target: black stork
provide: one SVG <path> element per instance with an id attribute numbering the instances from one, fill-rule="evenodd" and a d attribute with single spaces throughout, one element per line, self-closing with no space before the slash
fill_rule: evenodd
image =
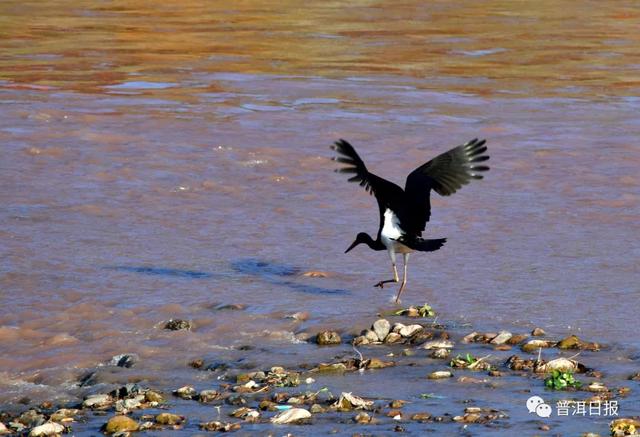
<path id="1" fill-rule="evenodd" d="M 364 232 L 358 233 L 356 239 L 344 252 L 347 253 L 359 244 L 364 243 L 374 250 L 387 250 L 392 262 L 394 279 L 381 281 L 373 286 L 383 288 L 386 283 L 399 282 L 396 266 L 396 253 L 403 254 L 404 268 L 403 279 L 396 298 L 396 304 L 407 283 L 407 265 L 410 253 L 414 251 L 432 252 L 440 249 L 447 239 L 422 239 L 422 233 L 431 216 L 430 193 L 432 189 L 442 196 L 449 196 L 473 179 L 483 179 L 481 172 L 489 171 L 489 167 L 480 163 L 488 160 L 486 141 L 475 139 L 449 150 L 417 168 L 408 175 L 404 190 L 395 184 L 369 172 L 351 144 L 341 138 L 331 148 L 340 154 L 332 159 L 347 166 L 334 171 L 354 174 L 348 181 L 358 183 L 378 200 L 380 222 L 376 240 Z"/>

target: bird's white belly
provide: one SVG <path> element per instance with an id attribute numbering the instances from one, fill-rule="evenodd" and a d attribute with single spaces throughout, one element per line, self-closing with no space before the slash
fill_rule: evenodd
<path id="1" fill-rule="evenodd" d="M 414 251 L 396 240 L 405 234 L 399 225 L 399 219 L 390 209 L 386 209 L 384 213 L 384 218 L 383 227 L 381 231 L 381 240 L 388 250 L 397 253 L 409 253 Z"/>

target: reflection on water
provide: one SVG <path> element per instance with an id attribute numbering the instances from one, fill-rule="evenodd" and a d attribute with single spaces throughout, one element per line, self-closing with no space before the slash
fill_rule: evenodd
<path id="1" fill-rule="evenodd" d="M 20 1 L 0 2 L 0 144 L 0 402 L 12 402 L 26 395 L 34 399 L 73 398 L 83 393 L 74 384 L 84 372 L 120 353 L 136 352 L 141 364 L 111 378 L 138 378 L 167 386 L 194 382 L 188 359 L 216 354 L 216 361 L 233 362 L 247 356 L 236 348 L 259 345 L 247 363 L 286 364 L 327 360 L 325 351 L 300 343 L 295 335 L 331 327 L 354 335 L 369 325 L 377 312 L 388 310 L 395 289 L 375 290 L 370 286 L 389 274 L 387 255 L 362 249 L 342 254 L 358 231 L 376 231 L 378 216 L 374 199 L 333 172 L 328 145 L 341 136 L 353 142 L 372 171 L 400 183 L 409 171 L 444 150 L 474 137 L 487 137 L 493 167 L 488 177 L 449 198 L 433 197 L 433 216 L 426 235 L 449 238 L 443 251 L 413 256 L 405 303 L 431 303 L 445 319 L 489 330 L 509 326 L 520 333 L 538 324 L 559 335 L 570 331 L 603 343 L 640 345 L 628 332 L 636 326 L 640 221 L 638 58 L 640 8 L 633 2 L 590 2 L 560 7 L 556 2 L 466 1 L 411 1 L 260 2 Z M 157 327 L 173 316 L 195 321 L 191 333 L 168 333 Z M 347 377 L 339 382 L 379 397 L 393 389 Z M 416 373 L 392 372 L 394 384 L 417 398 Z M 220 304 L 245 303 L 246 311 L 215 311 Z M 298 324 L 283 315 L 308 310 L 310 319 Z M 304 278 L 297 273 L 309 270 L 329 271 L 328 278 Z M 516 400 L 495 399 L 508 410 Z M 623 379 L 626 371 L 619 368 L 613 377 Z"/>

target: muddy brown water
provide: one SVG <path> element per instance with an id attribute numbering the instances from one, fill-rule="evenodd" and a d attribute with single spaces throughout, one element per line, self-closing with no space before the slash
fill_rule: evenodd
<path id="1" fill-rule="evenodd" d="M 477 330 L 509 329 L 521 333 L 539 325 L 558 336 L 573 333 L 611 346 L 606 353 L 586 355 L 593 366 L 608 364 L 613 386 L 639 367 L 638 310 L 640 207 L 640 125 L 639 32 L 640 7 L 634 2 L 578 2 L 561 7 L 555 2 L 386 1 L 282 2 L 273 2 L 5 1 L 0 4 L 0 203 L 0 403 L 11 406 L 26 396 L 33 401 L 76 399 L 86 392 L 77 386 L 78 377 L 119 353 L 137 353 L 142 361 L 113 382 L 136 378 L 166 390 L 189 383 L 203 388 L 212 381 L 186 364 L 197 357 L 243 362 L 245 367 L 325 361 L 351 350 L 348 346 L 331 351 L 295 341 L 294 334 L 332 327 L 348 335 L 370 326 L 377 312 L 389 310 L 395 289 L 373 290 L 372 284 L 390 275 L 387 256 L 362 247 L 343 255 L 358 231 L 377 232 L 376 200 L 334 172 L 329 143 L 341 137 L 352 141 L 372 171 L 401 184 L 408 171 L 444 150 L 474 137 L 488 138 L 492 169 L 485 180 L 466 187 L 449 199 L 435 196 L 428 236 L 449 238 L 442 251 L 412 256 L 404 303 L 430 303 L 448 323 Z M 470 427 L 472 434 L 534 432 L 541 422 L 526 414 L 524 389 L 549 397 L 539 381 L 505 380 L 507 396 L 482 387 L 425 381 L 426 370 L 400 368 L 369 375 L 320 378 L 316 385 L 376 397 L 405 397 L 432 412 L 461 414 L 464 398 L 507 411 L 511 417 L 503 428 Z M 606 431 L 608 418 L 548 418 L 557 432 Z M 169 318 L 187 318 L 195 323 L 193 332 L 169 332 L 158 328 Z M 637 394 L 620 401 L 622 414 L 639 414 Z M 211 411 L 175 402 L 188 415 L 211 419 Z M 282 316 L 308 310 L 310 319 L 300 324 Z M 216 310 L 217 305 L 245 303 L 245 311 Z M 301 277 L 308 270 L 328 271 L 328 278 Z M 419 401 L 425 391 L 445 398 Z M 447 432 L 466 432 L 458 425 L 448 425 Z M 334 429 L 326 422 L 317 431 Z"/>

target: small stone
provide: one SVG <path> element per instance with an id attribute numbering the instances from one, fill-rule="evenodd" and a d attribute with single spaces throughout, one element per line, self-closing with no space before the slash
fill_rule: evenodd
<path id="1" fill-rule="evenodd" d="M 628 379 L 631 380 L 636 381 L 640 381 L 640 372 L 634 374 L 629 376 Z"/>
<path id="2" fill-rule="evenodd" d="M 109 364 L 114 366 L 126 368 L 130 368 L 140 360 L 138 355 L 134 354 L 121 354 L 115 356 L 110 360 Z"/>
<path id="3" fill-rule="evenodd" d="M 429 350 L 434 349 L 440 349 L 444 348 L 446 349 L 450 349 L 454 347 L 454 343 L 450 341 L 446 340 L 432 340 L 434 341 L 429 341 L 423 344 L 421 348 Z"/>
<path id="4" fill-rule="evenodd" d="M 493 349 L 497 351 L 507 351 L 512 349 L 512 346 L 511 346 L 507 344 L 502 344 L 495 346 Z"/>
<path id="5" fill-rule="evenodd" d="M 311 377 L 307 377 L 304 382 L 305 382 L 305 384 L 309 385 L 315 383 L 316 381 L 315 379 Z"/>
<path id="6" fill-rule="evenodd" d="M 139 427 L 138 423 L 134 420 L 127 416 L 122 415 L 118 415 L 111 418 L 104 426 L 104 432 L 108 434 L 112 434 L 120 432 L 126 432 L 137 431 Z"/>
<path id="7" fill-rule="evenodd" d="M 141 400 L 133 398 L 131 399 L 122 399 L 117 401 L 115 405 L 115 410 L 118 412 L 125 412 L 130 410 L 139 408 L 141 405 Z M 142 400 L 145 398 L 141 396 Z"/>
<path id="8" fill-rule="evenodd" d="M 447 359 L 450 355 L 450 350 L 445 348 L 443 348 L 433 349 L 430 355 L 431 358 L 440 359 Z"/>
<path id="9" fill-rule="evenodd" d="M 165 401 L 164 398 L 161 393 L 158 392 L 153 390 L 148 390 L 145 394 L 145 400 L 148 402 L 154 402 L 161 403 Z"/>
<path id="10" fill-rule="evenodd" d="M 160 425 L 178 425 L 182 423 L 185 419 L 185 417 L 170 413 L 159 413 L 155 418 L 155 422 Z"/>
<path id="11" fill-rule="evenodd" d="M 366 367 L 368 369 L 380 369 L 393 366 L 396 364 L 393 362 L 386 362 L 381 360 L 377 358 L 372 358 L 367 362 Z"/>
<path id="12" fill-rule="evenodd" d="M 370 400 L 366 400 L 349 392 L 342 392 L 340 397 L 338 401 L 332 405 L 339 411 L 350 411 L 353 409 L 372 409 L 374 402 Z"/>
<path id="13" fill-rule="evenodd" d="M 60 435 L 64 430 L 64 426 L 54 422 L 48 422 L 41 425 L 34 427 L 29 434 L 29 437 L 34 437 L 51 436 Z"/>
<path id="14" fill-rule="evenodd" d="M 360 412 L 354 417 L 354 421 L 357 423 L 362 424 L 367 424 L 371 422 L 371 417 L 368 413 L 364 412 Z"/>
<path id="15" fill-rule="evenodd" d="M 316 369 L 314 370 L 321 373 L 336 372 L 343 372 L 347 370 L 347 366 L 343 363 L 320 363 Z"/>
<path id="16" fill-rule="evenodd" d="M 422 413 L 416 413 L 411 416 L 411 420 L 423 422 L 429 421 L 431 418 L 431 414 L 429 413 L 424 412 Z"/>
<path id="17" fill-rule="evenodd" d="M 384 341 L 387 336 L 390 332 L 391 326 L 389 321 L 385 319 L 380 319 L 373 323 L 372 329 L 377 335 L 379 341 Z"/>
<path id="18" fill-rule="evenodd" d="M 504 373 L 500 371 L 496 370 L 492 370 L 488 372 L 488 375 L 492 377 L 500 377 L 504 376 Z"/>
<path id="19" fill-rule="evenodd" d="M 201 357 L 190 362 L 189 365 L 190 366 L 196 369 L 201 369 L 204 365 L 204 361 Z"/>
<path id="20" fill-rule="evenodd" d="M 18 417 L 17 422 L 19 422 L 30 428 L 36 427 L 45 423 L 45 416 L 37 411 L 32 409 L 23 413 Z"/>
<path id="21" fill-rule="evenodd" d="M 559 342 L 555 345 L 560 349 L 584 349 L 594 351 L 600 350 L 600 347 L 598 343 L 592 343 L 586 342 L 574 335 L 570 335 Z"/>
<path id="22" fill-rule="evenodd" d="M 53 413 L 50 417 L 50 421 L 57 422 L 61 422 L 66 420 L 67 419 L 72 419 L 75 415 L 79 414 L 77 409 L 68 409 L 62 408 L 64 409 L 60 409 Z"/>
<path id="23" fill-rule="evenodd" d="M 200 429 L 205 431 L 220 432 L 226 432 L 235 431 L 241 428 L 241 425 L 238 423 L 224 423 L 217 421 L 212 421 L 199 424 Z"/>
<path id="24" fill-rule="evenodd" d="M 389 344 L 396 343 L 402 341 L 402 337 L 400 334 L 392 332 L 388 332 L 390 333 L 385 337 L 384 342 L 384 343 Z"/>
<path id="25" fill-rule="evenodd" d="M 538 429 L 542 431 L 548 431 L 552 428 L 550 426 L 546 424 L 543 424 L 539 426 Z"/>
<path id="26" fill-rule="evenodd" d="M 402 412 L 400 410 L 392 409 L 393 410 L 389 410 L 386 415 L 391 418 L 395 420 L 401 420 L 402 416 Z"/>
<path id="27" fill-rule="evenodd" d="M 429 379 L 443 379 L 453 377 L 453 374 L 449 371 L 435 371 L 431 373 L 428 376 Z"/>
<path id="28" fill-rule="evenodd" d="M 468 407 L 464 409 L 465 413 L 481 413 L 482 411 L 482 409 L 478 407 Z"/>
<path id="29" fill-rule="evenodd" d="M 512 345 L 516 345 L 523 342 L 524 341 L 529 337 L 527 334 L 516 334 L 511 337 L 507 342 L 507 344 Z"/>
<path id="30" fill-rule="evenodd" d="M 610 424 L 611 435 L 615 437 L 622 436 L 636 435 L 640 429 L 640 420 L 635 419 L 631 418 L 620 418 L 612 421 Z"/>
<path id="31" fill-rule="evenodd" d="M 528 352 L 531 353 L 536 352 L 541 348 L 547 348 L 551 346 L 550 342 L 547 341 L 534 339 L 535 340 L 531 340 L 524 344 L 521 348 L 524 352 Z"/>
<path id="32" fill-rule="evenodd" d="M 420 317 L 420 313 L 418 309 L 414 307 L 410 307 L 405 310 L 402 315 L 406 316 L 407 317 L 416 318 Z"/>
<path id="33" fill-rule="evenodd" d="M 281 413 L 271 418 L 270 421 L 275 424 L 282 424 L 295 423 L 310 418 L 311 414 L 308 410 L 300 408 L 292 408 Z"/>
<path id="34" fill-rule="evenodd" d="M 364 334 L 364 337 L 371 343 L 375 343 L 380 342 L 380 341 L 377 335 L 374 331 L 370 330 L 366 330 Z"/>
<path id="35" fill-rule="evenodd" d="M 189 400 L 194 398 L 196 394 L 196 391 L 193 386 L 188 385 L 179 388 L 173 392 L 176 396 L 181 398 L 184 399 Z"/>
<path id="36" fill-rule="evenodd" d="M 318 404 L 313 404 L 312 406 L 311 404 L 310 411 L 313 415 L 314 414 L 324 413 L 326 411 L 325 408 Z"/>
<path id="37" fill-rule="evenodd" d="M 550 361 L 545 364 L 536 367 L 535 371 L 539 373 L 548 373 L 557 370 L 561 372 L 576 372 L 578 369 L 578 362 L 562 357 Z"/>
<path id="38" fill-rule="evenodd" d="M 87 408 L 96 409 L 102 408 L 108 406 L 109 406 L 113 403 L 113 399 L 109 395 L 105 394 L 95 394 L 97 395 L 92 395 L 86 398 L 83 402 L 83 407 Z"/>
<path id="39" fill-rule="evenodd" d="M 541 328 L 537 327 L 533 329 L 531 333 L 532 336 L 545 336 L 546 334 L 546 332 Z"/>
<path id="40" fill-rule="evenodd" d="M 605 385 L 600 382 L 595 381 L 597 382 L 592 382 L 587 388 L 589 391 L 594 392 L 604 392 L 608 391 L 608 389 Z"/>
<path id="41" fill-rule="evenodd" d="M 393 409 L 398 409 L 403 407 L 407 402 L 408 401 L 400 400 L 394 400 L 390 402 L 389 406 Z"/>
<path id="42" fill-rule="evenodd" d="M 164 329 L 176 331 L 179 330 L 191 330 L 193 326 L 191 322 L 186 320 L 178 319 L 171 319 L 165 323 L 164 328 Z"/>
<path id="43" fill-rule="evenodd" d="M 341 337 L 337 332 L 333 331 L 324 331 L 317 334 L 316 341 L 317 345 L 337 345 L 341 343 Z"/>
<path id="44" fill-rule="evenodd" d="M 497 336 L 496 336 L 489 342 L 492 344 L 497 345 L 501 345 L 507 342 L 513 336 L 510 332 L 506 331 L 500 331 Z"/>
<path id="45" fill-rule="evenodd" d="M 423 330 L 422 326 L 418 324 L 412 324 L 414 325 L 409 325 L 404 327 L 400 329 L 399 333 L 401 336 L 406 338 L 411 337 L 417 333 Z"/>
<path id="46" fill-rule="evenodd" d="M 370 342 L 366 337 L 361 335 L 362 336 L 355 337 L 352 342 L 353 345 L 355 346 L 366 345 L 370 343 Z"/>
<path id="47" fill-rule="evenodd" d="M 202 390 L 198 395 L 198 399 L 199 401 L 204 403 L 209 402 L 216 400 L 220 397 L 220 393 L 218 391 L 210 389 L 206 389 L 208 390 Z"/>
<path id="48" fill-rule="evenodd" d="M 214 310 L 221 311 L 227 310 L 238 311 L 244 310 L 248 307 L 244 304 L 236 303 L 232 304 L 222 304 L 214 308 L 216 309 Z"/>
<path id="49" fill-rule="evenodd" d="M 400 333 L 400 330 L 406 327 L 406 325 L 398 322 L 394 324 L 391 330 L 391 332 Z"/>
<path id="50" fill-rule="evenodd" d="M 267 400 L 262 400 L 259 404 L 258 408 L 263 411 L 267 410 L 270 411 L 276 411 L 277 409 L 277 404 L 274 402 Z"/>
<path id="51" fill-rule="evenodd" d="M 330 275 L 326 272 L 318 271 L 308 271 L 304 273 L 303 272 L 302 276 L 316 278 L 325 278 L 329 276 Z"/>

